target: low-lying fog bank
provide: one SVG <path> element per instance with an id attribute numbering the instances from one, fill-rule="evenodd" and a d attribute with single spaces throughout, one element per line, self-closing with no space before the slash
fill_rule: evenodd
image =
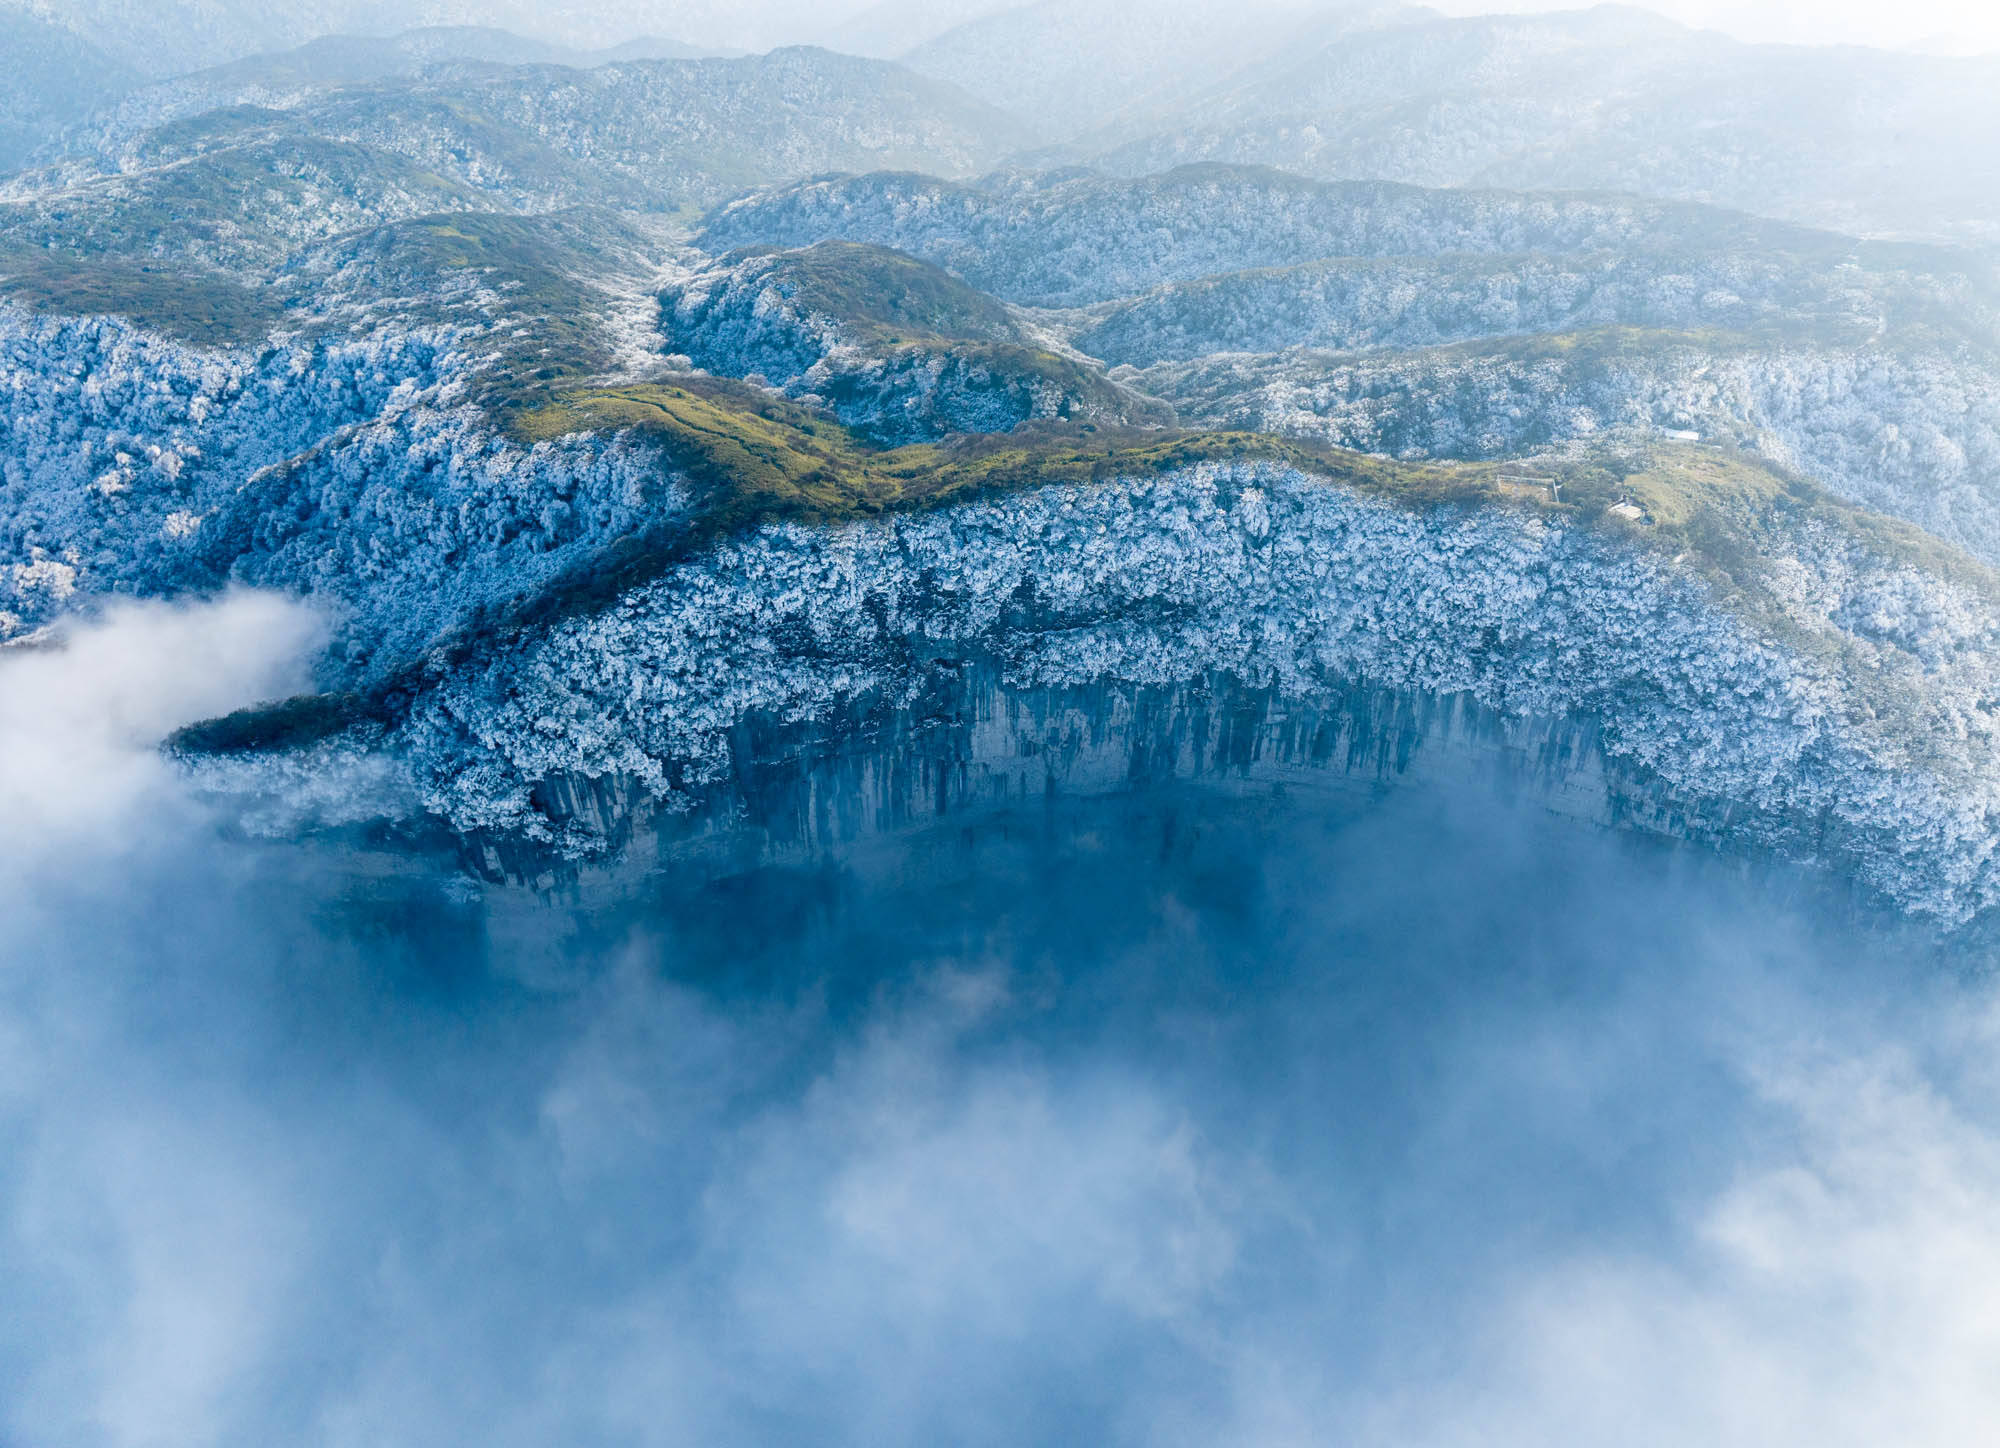
<path id="1" fill-rule="evenodd" d="M 37 662 L 41 695 L 135 721 L 109 736 L 46 730 L 38 773 L 5 782 L 57 821 L 76 789 L 103 784 L 89 827 L 23 834 L 0 888 L 0 1277 L 10 1284 L 0 1343 L 4 1436 L 19 1444 L 864 1442 L 1975 1443 L 1993 1415 L 1999 1333 L 1987 1308 L 2000 1257 L 2000 1099 L 1992 986 L 1842 909 L 1823 882 L 1594 829 L 1478 783 L 1337 792 L 1158 783 L 1091 799 L 1031 800 L 684 871 L 635 871 L 585 904 L 471 881 L 423 861 L 227 840 L 147 764 L 146 736 L 176 722 L 132 654 L 87 643 Z M 177 619 L 252 698 L 310 636 L 309 621 L 240 601 Z"/>

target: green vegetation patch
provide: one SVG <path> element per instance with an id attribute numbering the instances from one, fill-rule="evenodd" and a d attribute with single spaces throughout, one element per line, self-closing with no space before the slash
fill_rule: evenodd
<path id="1" fill-rule="evenodd" d="M 578 248 L 595 245 L 608 249 L 632 245 L 632 237 L 609 220 L 586 211 L 549 218 L 521 218 L 487 211 L 434 215 L 382 226 L 355 240 L 355 253 L 372 265 L 381 286 L 423 289 L 450 272 L 480 272 L 496 295 L 490 336 L 474 347 L 491 355 L 493 364 L 482 374 L 479 402 L 503 417 L 556 386 L 604 373 L 615 361 L 598 321 L 605 298 L 579 277 L 586 268 Z"/>
<path id="2" fill-rule="evenodd" d="M 1560 480 L 1562 506 L 1597 526 L 1620 528 L 1632 537 L 1697 567 L 1728 596 L 1756 596 L 1770 556 L 1781 553 L 1809 527 L 1827 528 L 1888 563 L 1901 565 L 1967 589 L 2000 607 L 2000 573 L 1913 524 L 1846 502 L 1817 484 L 1751 454 L 1728 448 L 1679 443 L 1650 443 L 1635 452 L 1559 463 L 1540 470 Z M 1498 465 L 1513 474 L 1538 470 L 1533 462 Z"/>
<path id="3" fill-rule="evenodd" d="M 1291 466 L 1412 507 L 1456 503 L 1531 507 L 1619 533 L 1637 544 L 1691 561 L 1731 589 L 1753 587 L 1767 553 L 1809 523 L 1827 525 L 1879 555 L 2000 598 L 2000 575 L 1916 526 L 1844 502 L 1821 487 L 1743 451 L 1699 444 L 1622 442 L 1577 455 L 1485 462 L 1400 462 L 1264 432 L 1030 424 L 1008 433 L 961 435 L 939 442 L 879 448 L 825 415 L 744 382 L 690 376 L 676 381 L 566 392 L 517 413 L 512 420 L 517 439 L 529 443 L 576 433 L 634 430 L 660 438 L 677 464 L 702 491 L 706 515 L 729 527 L 781 516 L 841 521 L 1036 486 L 1155 476 L 1201 463 L 1265 462 Z"/>
<path id="4" fill-rule="evenodd" d="M 216 275 L 205 275 L 179 266 L 83 257 L 71 253 L 0 247 L 0 296 L 39 313 L 57 315 L 114 315 L 144 328 L 202 346 L 251 345 L 263 340 L 283 317 L 283 308 L 266 293 Z"/>
<path id="5" fill-rule="evenodd" d="M 1491 465 L 1404 465 L 1301 441 L 1252 432 L 1116 428 L 1055 424 L 890 448 L 871 447 L 842 425 L 747 384 L 692 377 L 674 385 L 651 384 L 573 392 L 516 416 L 516 432 L 528 442 L 584 431 L 637 430 L 661 437 L 704 495 L 705 513 L 723 527 L 737 527 L 780 516 L 843 520 L 1033 486 L 1158 475 L 1200 463 L 1263 461 L 1296 465 L 1371 490 L 1428 502 L 1501 497 Z"/>

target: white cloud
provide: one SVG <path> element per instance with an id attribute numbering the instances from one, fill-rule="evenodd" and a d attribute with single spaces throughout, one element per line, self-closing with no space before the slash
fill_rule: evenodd
<path id="1" fill-rule="evenodd" d="M 305 661 L 325 629 L 315 613 L 281 597 L 245 591 L 196 604 L 114 603 L 98 620 L 69 624 L 54 647 L 0 649 L 0 815 L 9 821 L 16 869 L 25 855 L 83 842 L 116 849 L 119 831 L 147 809 L 171 808 L 171 773 L 156 748 L 177 726 L 301 691 L 310 685 Z"/>
<path id="2" fill-rule="evenodd" d="M 14 1277 L 17 1310 L 47 1335 L 45 1356 L 16 1386 L 0 1422 L 11 1421 L 33 1441 L 99 1443 L 111 1448 L 165 1448 L 218 1440 L 231 1407 L 261 1370 L 305 1264 L 295 1253 L 311 1207 L 285 1189 L 286 1144 L 261 1131 L 255 1115 L 230 1102 L 212 1116 L 199 1113 L 180 1088 L 149 1101 L 128 1095 L 127 1084 L 72 1079 L 46 1083 L 70 1098 L 14 1162 L 27 1177 L 7 1254 L 34 1266 Z"/>
<path id="3" fill-rule="evenodd" d="M 1868 1045 L 1803 996 L 1792 998 L 1788 1028 L 1817 1044 L 1801 1049 L 1770 1034 L 1738 1045 L 1749 1097 L 1712 1124 L 1725 1137 L 1761 1119 L 1730 1183 L 1693 1203 L 1666 1237 L 1639 1249 L 1578 1242 L 1575 1253 L 1521 1265 L 1513 1281 L 1446 1331 L 1447 1357 L 1358 1413 L 1357 1441 L 1384 1448 L 1529 1448 L 1552 1443 L 1615 1443 L 1634 1448 L 1872 1448 L 1885 1443 L 1970 1448 L 1988 1443 L 2000 1414 L 2000 1102 L 1987 1067 L 1997 1045 L 1990 987 L 1978 987 L 1904 1036 L 1902 1023 Z M 1319 1394 L 1310 1369 L 1280 1352 L 1244 1366 L 1235 1442 L 1262 1445 L 1309 1441 L 1296 1428 L 1352 1409 Z"/>
<path id="4" fill-rule="evenodd" d="M 1008 905 L 1007 927 L 940 902 L 1021 844 L 969 859 L 963 880 L 885 866 L 757 986 L 724 983 L 743 962 L 676 942 L 676 906 L 635 906 L 656 934 L 592 943 L 590 918 L 514 895 L 484 917 L 394 893 L 424 877 L 413 861 L 340 879 L 327 855 L 204 847 L 75 872 L 0 940 L 0 1276 L 13 1294 L 0 1322 L 0 1436 L 25 1448 L 170 1444 L 1018 1443 L 1060 1441 L 1185 1445 L 1525 1448 L 1555 1442 L 1803 1448 L 1981 1443 L 2000 1403 L 2000 1032 L 1991 985 L 1840 976 L 1762 905 L 1745 912 L 1695 864 L 1505 832 L 1476 800 L 1290 831 L 1266 818 L 1213 846 L 1269 889 L 1181 878 L 1234 902 L 1211 913 L 1140 871 L 1117 900 L 1045 873 Z M 4 805 L 88 864 L 92 839 L 152 825 L 177 796 L 152 744 L 174 724 L 292 688 L 315 622 L 282 602 L 241 596 L 197 609 L 130 608 L 77 632 L 66 652 L 0 656 Z M 836 1010 L 829 962 L 846 950 L 866 989 Z"/>

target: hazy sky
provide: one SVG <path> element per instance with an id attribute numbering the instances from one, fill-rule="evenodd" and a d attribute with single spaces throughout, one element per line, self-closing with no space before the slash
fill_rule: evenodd
<path id="1" fill-rule="evenodd" d="M 1806 43 L 1850 43 L 1976 53 L 2000 49 L 2000 5 L 1991 0 L 1913 0 L 1893 5 L 1877 0 L 1628 0 L 1689 24 L 1719 29 L 1748 40 Z M 858 15 L 890 16 L 888 27 L 903 25 L 929 33 L 946 27 L 937 18 L 921 24 L 899 13 L 973 15 L 1014 8 L 1033 0 L 936 0 L 933 4 L 912 5 L 909 0 L 830 0 L 812 5 L 801 0 L 756 0 L 726 4 L 716 0 L 663 0 L 649 7 L 646 0 L 606 0 L 600 5 L 571 5 L 570 9 L 655 15 L 661 33 L 686 34 L 694 30 L 751 44 L 822 38 Z M 1589 9 L 1586 0 L 1415 0 L 1450 14 Z M 1315 0 L 1250 0 L 1254 4 L 1295 5 L 1302 9 L 1316 8 Z M 1186 0 L 1162 0 L 1178 9 Z M 551 2 L 548 12 L 563 8 Z"/>
<path id="2" fill-rule="evenodd" d="M 1939 42 L 1953 43 L 1951 49 L 2000 50 L 2000 5 L 1991 0 L 1909 0 L 1897 5 L 1876 0 L 1645 0 L 1645 6 L 1686 23 L 1723 30 L 1749 40 L 1854 43 L 1901 47 L 1941 48 Z M 1552 10 L 1581 8 L 1572 0 L 1524 0 L 1517 4 L 1496 5 L 1487 0 L 1428 0 L 1436 8 L 1462 15 L 1502 10 Z"/>
<path id="3" fill-rule="evenodd" d="M 1976 53 L 2000 49 L 2000 5 L 1993 0 L 1912 0 L 1891 5 L 1879 0 L 1626 0 L 1692 25 L 1718 29 L 1747 40 L 1804 43 L 1847 43 Z M 898 7 L 898 0 L 877 7 L 866 0 L 836 0 L 832 3 L 803 5 L 794 0 L 763 0 L 719 7 L 740 26 L 755 12 L 772 22 L 788 38 L 806 38 L 810 32 L 871 10 L 886 11 Z M 1452 14 L 1589 9 L 1588 0 L 1412 0 Z M 921 9 L 973 13 L 1010 9 L 1033 0 L 940 0 Z M 1263 0 L 1311 9 L 1314 0 Z M 702 8 L 698 0 L 686 9 Z"/>
<path id="4" fill-rule="evenodd" d="M 1992 0 L 1912 0 L 1891 5 L 1879 0 L 1626 0 L 1692 25 L 1718 29 L 1747 40 L 1804 43 L 1847 43 L 1976 53 L 2000 49 L 2000 4 Z M 1588 9 L 1588 0 L 1413 0 L 1452 14 Z M 969 11 L 1014 8 L 1005 0 L 983 5 L 980 0 L 944 0 L 940 8 Z M 820 17 L 864 11 L 871 7 L 859 0 L 846 4 L 815 7 L 807 13 Z M 772 0 L 772 10 L 783 10 L 787 0 Z"/>

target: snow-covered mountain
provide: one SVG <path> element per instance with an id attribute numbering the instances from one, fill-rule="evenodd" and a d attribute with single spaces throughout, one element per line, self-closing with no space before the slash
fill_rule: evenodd
<path id="1" fill-rule="evenodd" d="M 709 250 L 759 243 L 797 247 L 830 238 L 864 240 L 924 256 L 1008 300 L 1039 307 L 1075 306 L 1130 296 L 1159 285 L 1330 258 L 1658 251 L 1805 254 L 1827 268 L 1879 253 L 1846 237 L 1758 219 L 1743 213 L 1607 193 L 1532 193 L 1424 188 L 1377 182 L 1320 183 L 1260 166 L 1191 165 L 1153 176 L 1126 178 L 1087 173 L 1005 173 L 969 184 L 922 176 L 885 174 L 813 179 L 744 196 L 707 217 L 698 239 Z"/>
<path id="2" fill-rule="evenodd" d="M 330 620 L 313 693 L 195 728 L 177 746 L 218 797 L 289 830 L 372 820 L 396 836 L 443 830 L 484 873 L 570 872 L 703 803 L 768 743 L 946 712 L 990 789 L 1048 787 L 1078 759 L 1181 759 L 1193 737 L 1092 713 L 1093 754 L 1056 715 L 1000 729 L 965 722 L 1007 692 L 1260 690 L 1273 758 L 1317 757 L 1282 720 L 1321 719 L 1355 770 L 1537 741 L 1559 761 L 1535 776 L 1592 819 L 1835 864 L 1877 901 L 1955 927 L 2000 906 L 2000 712 L 2000 286 L 1989 254 L 1950 245 L 1873 241 L 1717 206 L 1627 193 L 1418 186 L 1207 163 L 1139 176 L 1019 165 L 1027 134 L 1000 109 L 897 65 L 805 49 L 744 58 L 559 65 L 465 34 L 316 48 L 145 90 L 69 129 L 60 158 L 11 178 L 0 195 L 0 635 L 39 641 L 112 596 L 192 596 L 243 583 L 311 599 Z M 1454 30 L 1469 85 L 1540 83 L 1634 20 Z M 1672 30 L 1630 80 L 1642 89 L 1679 64 Z M 1350 48 L 1434 24 L 1380 13 Z M 1382 66 L 1368 80 L 1388 97 L 1422 70 Z M 1071 24 L 1041 6 L 990 23 Z"/>
<path id="3" fill-rule="evenodd" d="M 237 272 L 279 266 L 300 247 L 380 222 L 466 208 L 529 213 L 588 203 L 663 214 L 706 206 L 753 184 L 845 167 L 914 166 L 964 174 L 990 165 L 1010 144 L 1005 119 L 965 97 L 888 65 L 804 49 L 734 60 L 624 62 L 589 70 L 536 66 L 456 66 L 351 86 L 318 89 L 151 124 L 140 99 L 73 137 L 74 160 L 15 178 L 0 190 L 0 245 L 56 253 L 144 255 Z"/>
<path id="4" fill-rule="evenodd" d="M 802 182 L 735 201 L 708 219 L 702 245 L 805 245 L 833 237 L 905 249 L 1033 309 L 1041 325 L 1083 354 L 1143 372 L 1118 379 L 1171 404 L 1190 422 L 1293 433 L 1396 457 L 1500 457 L 1634 427 L 1729 438 L 2000 562 L 2000 464 L 1989 397 L 2000 396 L 2000 281 L 1983 255 L 1946 248 L 1870 244 L 1709 208 L 1604 195 L 1425 190 L 1379 183 L 1314 183 L 1262 169 L 1198 166 L 1143 179 L 1003 177 L 973 186 L 898 175 Z"/>
<path id="5" fill-rule="evenodd" d="M 431 67 L 453 65 L 556 65 L 583 69 L 623 61 L 699 58 L 704 52 L 672 41 L 638 40 L 608 50 L 584 51 L 531 39 L 492 27 L 436 25 L 389 36 L 327 35 L 290 50 L 257 55 L 144 86 L 127 86 L 113 104 L 103 100 L 78 110 L 78 118 L 89 112 L 91 124 L 69 142 L 70 150 L 108 154 L 164 123 L 235 105 L 287 110 L 311 103 L 318 91 L 419 75 Z M 57 140 L 46 138 L 45 151 Z"/>
<path id="6" fill-rule="evenodd" d="M 2000 971 L 2000 252 L 1990 160 L 1980 66 L 1739 46 L 1624 10 L 1472 20 L 1337 0 L 0 0 L 0 600 L 0 1447 L 717 1444 L 1623 1444 L 1975 1444 L 1992 1411 Z"/>

